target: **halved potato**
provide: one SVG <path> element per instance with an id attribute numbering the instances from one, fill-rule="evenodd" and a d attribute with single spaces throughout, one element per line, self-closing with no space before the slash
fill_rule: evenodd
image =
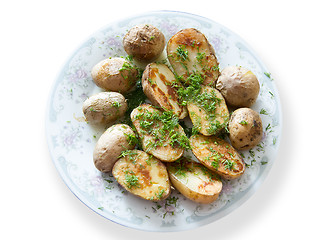
<path id="1" fill-rule="evenodd" d="M 152 63 L 147 65 L 142 76 L 142 82 L 143 90 L 146 95 L 153 104 L 157 106 L 161 107 L 166 110 L 170 110 L 181 119 L 185 118 L 187 116 L 187 112 L 186 107 L 180 104 L 180 100 L 176 92 L 178 90 L 174 86 L 178 84 L 172 71 L 167 66 L 163 64 Z"/>
<path id="2" fill-rule="evenodd" d="M 172 163 L 167 163 L 167 168 L 171 183 L 176 189 L 186 197 L 191 200 L 200 203 L 210 203 L 215 201 L 218 197 L 222 189 L 222 183 L 219 175 L 211 171 L 205 167 L 201 164 L 183 157 Z"/>
<path id="3" fill-rule="evenodd" d="M 189 147 L 189 141 L 184 132 L 183 128 L 179 125 L 177 117 L 171 112 L 163 112 L 149 104 L 143 104 L 131 111 L 131 119 L 139 135 L 144 151 L 153 155 L 162 161 L 171 162 L 176 160 L 182 156 L 185 148 Z"/>
<path id="4" fill-rule="evenodd" d="M 242 158 L 236 150 L 229 144 L 225 141 L 217 137 L 212 136 L 210 137 L 199 134 L 197 135 L 193 135 L 190 139 L 190 144 L 193 152 L 196 157 L 203 165 L 224 177 L 226 179 L 234 179 L 240 177 L 244 173 L 245 169 L 245 164 Z"/>
<path id="5" fill-rule="evenodd" d="M 164 164 L 154 157 L 142 151 L 136 150 L 127 150 L 122 153 L 120 158 L 115 164 L 113 168 L 112 173 L 117 182 L 128 191 L 133 194 L 147 200 L 157 201 L 162 200 L 166 198 L 170 195 L 171 190 L 170 183 L 168 175 L 167 170 Z"/>
<path id="6" fill-rule="evenodd" d="M 178 76 L 182 76 L 185 82 L 189 75 L 195 72 L 201 73 L 204 77 L 204 81 L 203 84 L 206 85 L 215 86 L 215 83 L 218 78 L 219 74 L 219 64 L 215 55 L 214 49 L 210 44 L 204 34 L 196 29 L 192 28 L 188 28 L 180 31 L 170 38 L 167 45 L 167 53 L 168 59 L 173 68 L 175 72 Z"/>
<path id="7" fill-rule="evenodd" d="M 196 131 L 201 133 L 207 136 L 214 135 L 227 126 L 229 119 L 229 111 L 226 104 L 224 99 L 219 91 L 211 87 L 207 86 L 202 86 L 200 93 L 196 98 L 192 100 L 187 103 L 187 107 L 189 114 L 191 120 L 193 124 Z"/>

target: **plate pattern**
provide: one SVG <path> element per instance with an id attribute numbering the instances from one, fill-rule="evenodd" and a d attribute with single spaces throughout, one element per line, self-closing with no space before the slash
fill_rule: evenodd
<path id="1" fill-rule="evenodd" d="M 205 18 L 191 14 L 178 12 L 160 11 L 131 17 L 109 25 L 98 31 L 88 38 L 73 54 L 65 64 L 55 82 L 50 94 L 46 120 L 47 139 L 51 156 L 54 163 L 63 180 L 72 192 L 85 204 L 95 212 L 112 221 L 133 228 L 150 231 L 177 231 L 194 228 L 214 221 L 228 214 L 242 204 L 253 194 L 269 172 L 275 158 L 279 143 L 281 130 L 281 117 L 280 100 L 271 75 L 249 46 L 238 36 L 223 26 Z M 239 65 L 248 68 L 258 77 L 261 87 L 260 94 L 257 101 L 252 108 L 260 113 L 263 123 L 264 135 L 260 144 L 249 151 L 242 152 L 244 159 L 248 166 L 244 175 L 240 179 L 223 181 L 223 189 L 217 201 L 207 205 L 194 203 L 186 199 L 175 190 L 167 200 L 155 203 L 140 199 L 124 191 L 110 174 L 103 174 L 95 169 L 92 159 L 94 145 L 104 129 L 94 128 L 82 120 L 83 116 L 81 109 L 83 101 L 93 94 L 102 90 L 94 85 L 90 73 L 91 68 L 102 59 L 115 56 L 127 56 L 122 46 L 122 39 L 129 28 L 140 23 L 152 24 L 160 29 L 164 34 L 167 40 L 179 30 L 191 27 L 196 28 L 205 34 L 215 50 L 221 69 L 229 65 Z"/>

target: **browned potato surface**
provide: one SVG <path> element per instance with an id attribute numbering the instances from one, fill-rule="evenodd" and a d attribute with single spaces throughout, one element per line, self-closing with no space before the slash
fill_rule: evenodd
<path id="1" fill-rule="evenodd" d="M 167 168 L 170 178 L 172 185 L 181 193 L 186 197 L 191 200 L 200 203 L 205 203 L 207 204 L 215 201 L 218 197 L 222 189 L 222 183 L 219 176 L 215 173 L 209 170 L 201 164 L 184 158 L 180 158 L 180 159 L 172 163 L 167 163 Z"/>
<path id="2" fill-rule="evenodd" d="M 148 24 L 140 24 L 142 25 L 137 25 L 130 29 L 126 34 L 123 39 L 123 45 L 126 52 L 137 60 L 141 62 L 142 61 L 147 62 L 155 60 L 161 54 L 165 47 L 165 38 L 163 34 L 160 30 L 153 26 Z"/>
<path id="3" fill-rule="evenodd" d="M 105 124 L 110 123 L 116 120 L 120 117 L 124 115 L 127 109 L 127 104 L 126 100 L 122 94 L 115 92 L 101 92 L 90 97 L 84 101 L 82 109 L 86 119 L 90 124 Z"/>
<path id="4" fill-rule="evenodd" d="M 108 172 L 112 171 L 113 166 L 118 159 L 121 153 L 126 150 L 134 149 L 135 145 L 133 138 L 135 138 L 135 134 L 129 126 L 125 124 L 116 124 L 107 129 L 100 137 L 97 142 L 93 154 L 93 160 L 96 167 L 99 171 L 104 172 Z"/>
<path id="5" fill-rule="evenodd" d="M 116 57 L 114 58 L 109 58 L 102 61 L 97 64 L 92 68 L 91 73 L 93 80 L 97 86 L 104 89 L 108 91 L 113 91 L 123 93 L 125 93 L 132 89 L 136 82 L 137 78 L 138 70 L 128 61 L 123 58 Z"/>
<path id="6" fill-rule="evenodd" d="M 244 173 L 245 169 L 245 164 L 242 158 L 236 150 L 229 144 L 225 141 L 220 138 L 213 136 L 210 137 L 199 134 L 197 135 L 193 135 L 190 139 L 190 143 L 192 151 L 198 160 L 205 166 L 211 170 L 218 173 L 226 179 L 234 179 L 240 177 Z"/>
<path id="7" fill-rule="evenodd" d="M 184 152 L 184 146 L 188 144 L 188 140 L 184 132 L 183 128 L 179 125 L 177 116 L 174 119 L 172 114 L 167 112 L 163 112 L 152 106 L 148 104 L 143 104 L 131 111 L 131 119 L 139 135 L 144 151 L 149 153 L 153 155 L 159 159 L 166 162 L 171 162 L 176 160 L 181 157 Z"/>
<path id="8" fill-rule="evenodd" d="M 122 156 L 115 164 L 112 173 L 117 182 L 128 191 L 133 194 L 144 199 L 154 201 L 158 201 L 162 200 L 166 198 L 170 195 L 171 189 L 170 183 L 167 171 L 165 165 L 153 156 L 146 153 L 142 151 L 136 150 L 130 150 L 122 152 Z"/>
<path id="9" fill-rule="evenodd" d="M 165 64 L 150 63 L 146 67 L 143 74 L 142 78 L 142 82 L 143 90 L 146 95 L 153 104 L 162 108 L 169 111 L 170 110 L 181 119 L 185 118 L 187 115 L 187 111 L 185 106 L 180 106 L 180 100 L 177 94 L 177 88 L 173 86 L 178 83 L 177 82 L 173 73 Z"/>
<path id="10" fill-rule="evenodd" d="M 259 114 L 255 111 L 249 108 L 239 108 L 232 113 L 229 123 L 228 127 L 229 131 L 229 137 L 232 144 L 236 149 L 241 150 L 246 150 L 251 148 L 257 145 L 261 140 L 263 136 L 263 130 L 262 121 Z"/>
<path id="11" fill-rule="evenodd" d="M 208 86 L 203 86 L 199 95 L 193 100 L 187 103 L 187 107 L 189 114 L 191 120 L 194 126 L 195 130 L 207 136 L 214 135 L 227 126 L 229 119 L 229 112 L 224 99 L 218 90 Z"/>
<path id="12" fill-rule="evenodd" d="M 258 96 L 260 88 L 259 82 L 256 76 L 249 70 L 243 67 L 239 66 L 230 66 L 223 69 L 219 78 L 216 84 L 216 88 L 219 90 L 226 100 L 228 105 L 239 107 L 249 107 L 254 104 Z"/>
<path id="13" fill-rule="evenodd" d="M 204 34 L 196 29 L 192 28 L 188 28 L 180 31 L 170 38 L 167 45 L 167 53 L 168 59 L 174 70 L 177 75 L 183 77 L 184 81 L 186 81 L 188 76 L 194 72 L 199 73 L 204 76 L 203 84 L 206 85 L 215 86 L 215 83 L 219 75 L 219 64 L 215 55 L 214 49 L 210 44 Z"/>

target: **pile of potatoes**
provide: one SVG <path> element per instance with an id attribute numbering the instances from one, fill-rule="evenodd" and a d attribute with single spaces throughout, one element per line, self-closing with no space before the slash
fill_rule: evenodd
<path id="1" fill-rule="evenodd" d="M 240 66 L 229 66 L 219 72 L 219 65 L 213 48 L 203 33 L 193 28 L 183 29 L 170 38 L 167 44 L 163 33 L 153 25 L 144 24 L 135 26 L 126 33 L 123 39 L 123 46 L 128 55 L 138 62 L 146 65 L 143 72 L 129 60 L 117 57 L 105 59 L 94 66 L 91 72 L 94 83 L 105 91 L 89 97 L 83 104 L 83 112 L 89 125 L 110 125 L 97 141 L 93 154 L 93 160 L 97 169 L 102 172 L 111 172 L 119 184 L 133 194 L 147 200 L 158 201 L 168 197 L 172 186 L 190 200 L 201 203 L 211 203 L 217 199 L 222 189 L 221 179 L 235 179 L 243 174 L 246 166 L 238 150 L 245 150 L 256 146 L 261 140 L 263 132 L 262 122 L 259 114 L 250 108 L 256 101 L 260 88 L 257 77 L 249 70 Z M 139 78 L 144 92 L 149 101 L 131 109 L 131 126 L 123 123 L 116 123 L 128 111 L 127 100 L 124 95 L 132 91 Z M 188 117 L 193 124 L 192 135 L 189 139 L 179 121 Z M 194 161 L 183 156 L 186 150 L 190 150 L 199 161 Z M 165 63 L 155 62 L 161 55 L 166 48 L 167 59 Z M 216 135 L 227 130 L 230 143 Z M 233 108 L 233 113 L 228 111 Z"/>

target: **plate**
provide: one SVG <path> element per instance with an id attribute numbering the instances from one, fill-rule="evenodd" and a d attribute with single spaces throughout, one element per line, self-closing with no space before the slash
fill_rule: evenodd
<path id="1" fill-rule="evenodd" d="M 116 223 L 132 228 L 147 231 L 180 231 L 199 227 L 212 222 L 225 216 L 236 209 L 254 193 L 266 177 L 275 159 L 279 143 L 282 123 L 280 101 L 273 79 L 264 65 L 248 45 L 238 36 L 224 26 L 203 17 L 187 13 L 164 11 L 157 11 L 128 18 L 110 24 L 91 35 L 71 56 L 65 64 L 55 81 L 49 97 L 46 120 L 46 134 L 51 157 L 61 177 L 72 192 L 85 204 L 91 209 L 102 216 Z M 193 27 L 204 33 L 215 50 L 221 69 L 229 65 L 239 65 L 248 68 L 257 76 L 261 86 L 260 93 L 256 103 L 252 107 L 255 111 L 259 112 L 263 122 L 264 136 L 260 144 L 251 150 L 242 152 L 247 166 L 245 173 L 240 179 L 223 181 L 223 189 L 217 201 L 211 204 L 197 204 L 185 198 L 175 190 L 168 199 L 157 203 L 144 200 L 134 196 L 122 189 L 111 174 L 100 173 L 93 164 L 92 155 L 95 144 L 104 129 L 93 128 L 83 120 L 82 105 L 83 101 L 93 94 L 102 90 L 94 85 L 90 72 L 92 67 L 101 60 L 116 56 L 126 56 L 122 43 L 123 36 L 132 26 L 143 23 L 152 24 L 162 31 L 167 40 L 181 29 Z"/>

